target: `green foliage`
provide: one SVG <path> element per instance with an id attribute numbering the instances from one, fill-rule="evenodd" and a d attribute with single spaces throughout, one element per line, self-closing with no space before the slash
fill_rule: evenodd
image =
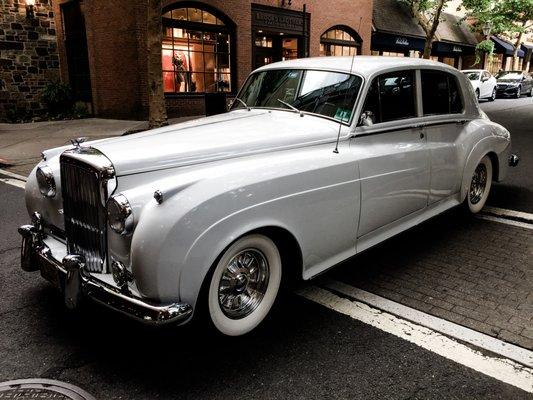
<path id="1" fill-rule="evenodd" d="M 519 34 L 524 32 L 533 26 L 533 0 L 462 0 L 462 6 L 467 10 L 467 17 L 475 18 L 476 22 L 474 28 L 480 33 L 484 24 L 488 22 L 492 24 L 491 34 L 502 34 L 512 39 Z"/>
<path id="2" fill-rule="evenodd" d="M 41 98 L 43 102 L 47 107 L 49 114 L 54 116 L 66 113 L 72 109 L 74 103 L 72 91 L 69 84 L 58 82 L 49 82 L 45 86 L 41 95 Z"/>
<path id="3" fill-rule="evenodd" d="M 490 59 L 491 59 L 494 51 L 494 43 L 490 40 L 484 40 L 476 45 L 476 58 L 474 64 L 479 64 L 481 60 L 481 54 L 486 54 L 484 55 Z"/>
<path id="4" fill-rule="evenodd" d="M 70 112 L 70 117 L 75 119 L 86 118 L 89 116 L 89 112 L 85 103 L 83 102 L 76 102 L 72 108 Z"/>

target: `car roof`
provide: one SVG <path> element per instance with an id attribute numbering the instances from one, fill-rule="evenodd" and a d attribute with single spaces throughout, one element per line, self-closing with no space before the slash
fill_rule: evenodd
<path id="1" fill-rule="evenodd" d="M 437 68 L 451 72 L 458 72 L 455 68 L 451 67 L 446 64 L 430 60 L 407 57 L 360 56 L 350 57 L 351 56 L 339 57 L 319 57 L 303 58 L 273 63 L 259 68 L 257 71 L 276 69 L 309 69 L 328 70 L 357 73 L 364 76 L 368 76 L 385 69 L 401 68 L 412 67 L 410 68 L 423 67 Z"/>

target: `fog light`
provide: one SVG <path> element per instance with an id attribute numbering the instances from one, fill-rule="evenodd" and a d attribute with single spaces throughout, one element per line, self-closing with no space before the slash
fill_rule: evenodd
<path id="1" fill-rule="evenodd" d="M 113 231 L 123 235 L 131 232 L 133 225 L 133 218 L 132 209 L 126 197 L 121 193 L 110 198 L 107 204 L 107 216 L 109 225 Z"/>
<path id="2" fill-rule="evenodd" d="M 48 197 L 54 197 L 56 193 L 56 185 L 53 173 L 51 168 L 46 165 L 37 168 L 36 175 L 37 180 L 40 192 L 43 196 Z"/>

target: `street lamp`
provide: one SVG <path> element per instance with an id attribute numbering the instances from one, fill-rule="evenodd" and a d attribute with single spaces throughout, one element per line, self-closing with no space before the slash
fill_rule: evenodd
<path id="1" fill-rule="evenodd" d="M 26 0 L 26 16 L 28 19 L 32 19 L 35 17 L 34 10 L 35 0 Z"/>
<path id="2" fill-rule="evenodd" d="M 489 36 L 492 29 L 492 23 L 489 21 L 487 21 L 483 26 L 483 28 L 482 28 L 484 36 L 488 39 Z"/>

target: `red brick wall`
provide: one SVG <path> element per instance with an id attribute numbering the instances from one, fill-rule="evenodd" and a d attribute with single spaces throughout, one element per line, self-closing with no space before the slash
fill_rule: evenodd
<path id="1" fill-rule="evenodd" d="M 119 118 L 132 118 L 143 119 L 147 117 L 148 106 L 147 100 L 146 27 L 146 0 L 140 0 L 133 2 L 129 0 L 84 0 L 83 4 L 86 22 L 94 107 L 97 116 Z M 372 18 L 372 0 L 293 0 L 289 9 L 300 11 L 306 2 L 307 10 L 311 15 L 310 56 L 318 56 L 320 37 L 326 30 L 335 25 L 347 25 L 356 30 L 363 40 L 363 54 L 370 54 L 370 42 Z M 252 65 L 251 3 L 280 7 L 281 0 L 203 0 L 202 2 L 217 9 L 228 16 L 236 25 L 236 51 L 237 69 L 236 83 L 239 87 L 251 71 Z M 189 101 L 183 100 L 167 99 L 168 112 L 173 115 L 191 115 L 203 110 L 201 99 L 195 98 Z M 163 0 L 163 6 L 179 4 L 179 0 Z M 62 64 L 66 65 L 63 49 L 60 42 L 60 56 Z M 64 67 L 62 68 L 63 78 L 67 79 Z M 58 35 L 61 43 L 62 32 L 58 29 Z"/>

